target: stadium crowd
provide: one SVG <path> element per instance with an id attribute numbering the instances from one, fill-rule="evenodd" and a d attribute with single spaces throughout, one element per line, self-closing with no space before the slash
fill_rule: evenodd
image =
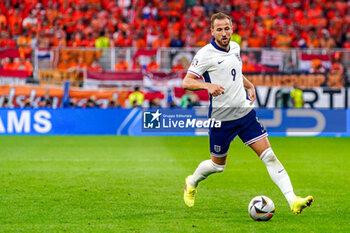
<path id="1" fill-rule="evenodd" d="M 222 11 L 231 15 L 234 23 L 234 34 L 232 39 L 241 44 L 242 48 L 249 47 L 306 48 L 350 48 L 350 2 L 345 0 L 330 1 L 326 0 L 220 0 L 174 0 L 168 1 L 150 0 L 32 0 L 5 0 L 0 2 L 0 47 L 20 47 L 21 58 L 29 55 L 34 41 L 40 48 L 69 46 L 74 47 L 135 47 L 139 48 L 148 47 L 200 47 L 206 44 L 211 38 L 209 31 L 209 15 L 216 11 Z"/>
<path id="2" fill-rule="evenodd" d="M 59 48 L 72 47 L 105 48 L 112 47 L 159 48 L 163 47 L 180 48 L 202 47 L 211 40 L 209 15 L 215 12 L 222 11 L 232 16 L 234 33 L 230 39 L 240 44 L 242 49 L 249 48 L 276 48 L 280 49 L 299 48 L 320 48 L 324 49 L 341 48 L 346 50 L 350 49 L 350 1 L 344 0 L 331 1 L 327 0 L 172 0 L 166 1 L 154 0 L 4 0 L 0 2 L 0 48 L 18 48 L 19 58 L 0 58 L 0 69 L 7 70 L 21 70 L 26 71 L 30 77 L 33 72 L 33 66 L 30 59 L 35 48 Z M 85 55 L 72 57 L 63 54 L 56 68 L 64 70 L 103 70 L 96 52 L 88 62 Z M 320 59 L 313 59 L 311 69 L 306 73 L 321 73 L 326 72 L 343 74 L 346 70 L 341 61 L 342 53 L 331 51 L 331 66 L 326 69 Z M 160 66 L 153 55 L 147 65 L 142 67 L 137 59 L 130 64 L 121 53 L 116 59 L 114 70 L 119 71 L 129 70 L 134 71 L 144 69 L 151 72 L 160 70 Z M 254 63 L 253 53 L 242 54 L 243 72 L 260 72 L 259 65 Z M 181 106 L 197 105 L 197 99 L 194 94 L 188 93 L 181 99 Z M 292 73 L 299 70 L 289 60 L 283 68 L 283 72 Z M 179 59 L 172 66 L 172 71 L 184 71 L 186 68 Z M 52 106 L 52 99 L 44 97 L 38 106 L 47 107 Z M 97 107 L 96 100 L 92 96 L 84 107 Z M 110 100 L 109 107 L 115 107 L 120 106 L 116 100 Z M 129 100 L 129 106 L 140 106 L 139 101 Z M 155 106 L 159 105 L 159 100 L 148 103 Z M 73 100 L 68 105 L 73 107 L 77 104 Z M 29 107 L 34 105 L 27 101 L 24 106 Z M 6 107 L 6 98 L 1 104 Z"/>

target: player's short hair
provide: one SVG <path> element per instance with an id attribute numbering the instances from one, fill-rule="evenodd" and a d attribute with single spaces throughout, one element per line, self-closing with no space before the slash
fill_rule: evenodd
<path id="1" fill-rule="evenodd" d="M 232 21 L 230 17 L 231 16 L 226 15 L 225 13 L 219 12 L 214 14 L 211 17 L 211 28 L 215 27 L 214 26 L 214 21 L 217 19 L 221 20 L 222 19 L 229 19 L 229 20 L 232 25 Z"/>

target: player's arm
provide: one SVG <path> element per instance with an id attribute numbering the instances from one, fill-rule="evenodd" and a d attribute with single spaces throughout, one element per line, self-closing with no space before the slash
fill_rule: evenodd
<path id="1" fill-rule="evenodd" d="M 224 94 L 224 89 L 221 85 L 204 82 L 196 80 L 197 76 L 193 74 L 188 72 L 185 77 L 183 81 L 182 86 L 184 89 L 193 91 L 202 90 L 207 90 L 211 95 L 216 96 L 223 94 Z"/>
<path id="2" fill-rule="evenodd" d="M 243 83 L 245 88 L 247 89 L 248 93 L 248 98 L 252 101 L 250 102 L 254 102 L 256 98 L 255 88 L 253 84 L 243 75 L 242 74 L 243 78 Z"/>

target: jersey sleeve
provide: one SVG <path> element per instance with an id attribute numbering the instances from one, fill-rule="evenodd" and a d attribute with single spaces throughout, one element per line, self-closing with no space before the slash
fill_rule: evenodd
<path id="1" fill-rule="evenodd" d="M 203 53 L 197 53 L 193 59 L 191 64 L 188 70 L 188 72 L 193 74 L 197 76 L 197 77 L 201 77 L 209 68 L 210 64 L 210 60 L 207 56 L 206 58 Z"/>

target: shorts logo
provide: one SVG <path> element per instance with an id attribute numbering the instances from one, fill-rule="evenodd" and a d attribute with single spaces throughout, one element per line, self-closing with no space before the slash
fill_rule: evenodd
<path id="1" fill-rule="evenodd" d="M 266 130 L 264 126 L 261 122 L 258 117 L 256 117 L 256 121 L 260 124 L 261 128 L 261 132 L 266 132 Z"/>
<path id="2" fill-rule="evenodd" d="M 216 152 L 220 152 L 221 150 L 221 146 L 217 145 L 214 145 L 214 151 Z"/>
<path id="3" fill-rule="evenodd" d="M 196 58 L 194 58 L 192 62 L 192 66 L 195 67 L 198 65 L 198 59 Z"/>
<path id="4" fill-rule="evenodd" d="M 144 112 L 143 122 L 144 128 L 149 128 L 153 129 L 160 128 L 160 121 L 159 117 L 163 114 L 159 112 L 159 110 L 158 108 L 156 112 Z"/>

